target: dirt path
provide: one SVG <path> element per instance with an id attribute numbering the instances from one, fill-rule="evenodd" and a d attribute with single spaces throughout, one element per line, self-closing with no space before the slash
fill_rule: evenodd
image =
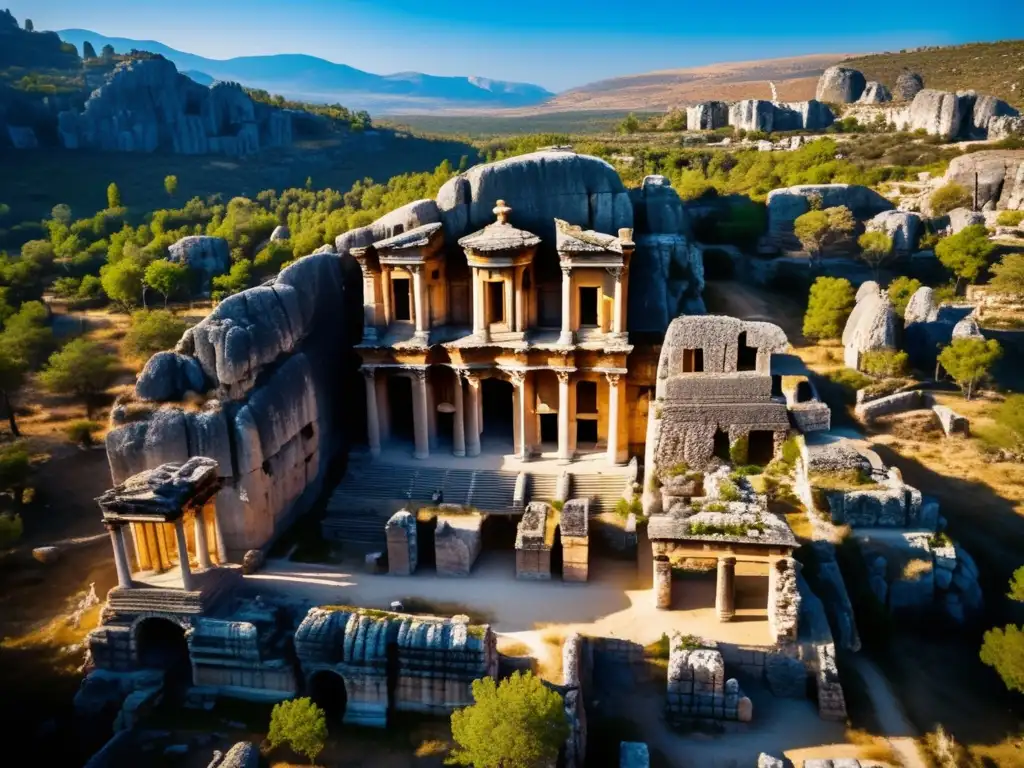
<path id="1" fill-rule="evenodd" d="M 876 717 L 894 751 L 899 757 L 903 768 L 927 768 L 927 763 L 922 759 L 915 740 L 916 730 L 906 717 L 899 701 L 886 678 L 873 662 L 861 654 L 850 656 L 850 662 L 863 681 L 867 694 L 871 700 Z"/>
<path id="2" fill-rule="evenodd" d="M 803 306 L 792 297 L 736 280 L 709 280 L 706 284 L 704 298 L 709 313 L 730 315 L 745 320 L 761 320 L 775 323 L 782 328 L 793 345 L 803 345 L 805 341 L 802 331 Z"/>

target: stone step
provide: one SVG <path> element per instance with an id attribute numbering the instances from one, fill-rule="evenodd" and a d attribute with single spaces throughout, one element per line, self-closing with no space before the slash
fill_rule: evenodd
<path id="1" fill-rule="evenodd" d="M 558 476 L 550 474 L 529 474 L 527 497 L 528 501 L 539 501 L 549 503 L 554 499 L 557 491 Z"/>

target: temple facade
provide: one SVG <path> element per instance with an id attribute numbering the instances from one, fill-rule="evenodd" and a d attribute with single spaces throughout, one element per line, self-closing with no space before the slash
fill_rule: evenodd
<path id="1" fill-rule="evenodd" d="M 357 348 L 366 384 L 367 443 L 372 457 L 385 450 L 411 447 L 415 458 L 426 459 L 439 452 L 466 458 L 486 453 L 526 459 L 543 455 L 568 462 L 585 454 L 603 454 L 611 465 L 627 461 L 632 417 L 627 405 L 627 359 L 633 349 L 628 340 L 626 313 L 629 267 L 634 248 L 631 229 L 621 229 L 616 236 L 590 231 L 555 220 L 557 268 L 538 257 L 542 239 L 509 223 L 512 210 L 500 199 L 493 211 L 497 221 L 457 241 L 464 259 L 446 253 L 442 223 L 427 224 L 353 250 L 364 277 L 364 336 Z"/>

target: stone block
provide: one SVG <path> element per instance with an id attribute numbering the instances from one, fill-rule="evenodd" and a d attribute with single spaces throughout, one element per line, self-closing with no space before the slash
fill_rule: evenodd
<path id="1" fill-rule="evenodd" d="M 388 556 L 388 567 L 390 575 L 408 576 L 415 572 L 418 562 L 418 555 L 416 519 L 412 513 L 403 509 L 393 515 L 388 521 L 385 528 Z"/>
<path id="2" fill-rule="evenodd" d="M 475 514 L 442 515 L 437 518 L 435 533 L 435 566 L 439 576 L 469 576 L 481 549 L 481 530 L 483 515 Z"/>

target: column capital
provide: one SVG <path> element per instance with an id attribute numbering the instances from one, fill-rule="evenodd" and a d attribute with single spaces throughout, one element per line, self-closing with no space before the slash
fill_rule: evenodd
<path id="1" fill-rule="evenodd" d="M 620 280 L 625 270 L 625 266 L 612 266 L 605 268 L 607 273 L 611 276 L 617 281 Z"/>
<path id="2" fill-rule="evenodd" d="M 412 372 L 415 376 L 420 382 L 425 383 L 428 370 L 425 368 L 419 368 L 415 369 L 412 369 Z"/>
<path id="3" fill-rule="evenodd" d="M 124 523 L 117 521 L 104 520 L 103 525 L 106 531 L 111 532 L 119 531 L 123 527 Z"/>
<path id="4" fill-rule="evenodd" d="M 560 262 L 560 268 L 562 272 L 563 276 L 568 277 L 571 275 L 572 267 L 570 263 L 564 262 Z"/>
<path id="5" fill-rule="evenodd" d="M 605 376 L 610 386 L 616 386 L 619 384 L 621 377 L 621 373 L 605 373 Z"/>
<path id="6" fill-rule="evenodd" d="M 525 371 L 512 370 L 510 371 L 505 371 L 514 387 L 519 388 L 525 383 L 526 373 Z"/>
<path id="7" fill-rule="evenodd" d="M 571 376 L 571 371 L 557 370 L 556 369 L 555 373 L 560 383 L 564 384 L 568 383 Z"/>
<path id="8" fill-rule="evenodd" d="M 365 378 L 369 381 L 373 381 L 375 377 L 376 367 L 364 367 L 359 370 Z"/>
<path id="9" fill-rule="evenodd" d="M 413 275 L 417 276 L 423 273 L 424 266 L 420 264 L 414 264 L 410 265 L 406 265 L 405 268 Z"/>

